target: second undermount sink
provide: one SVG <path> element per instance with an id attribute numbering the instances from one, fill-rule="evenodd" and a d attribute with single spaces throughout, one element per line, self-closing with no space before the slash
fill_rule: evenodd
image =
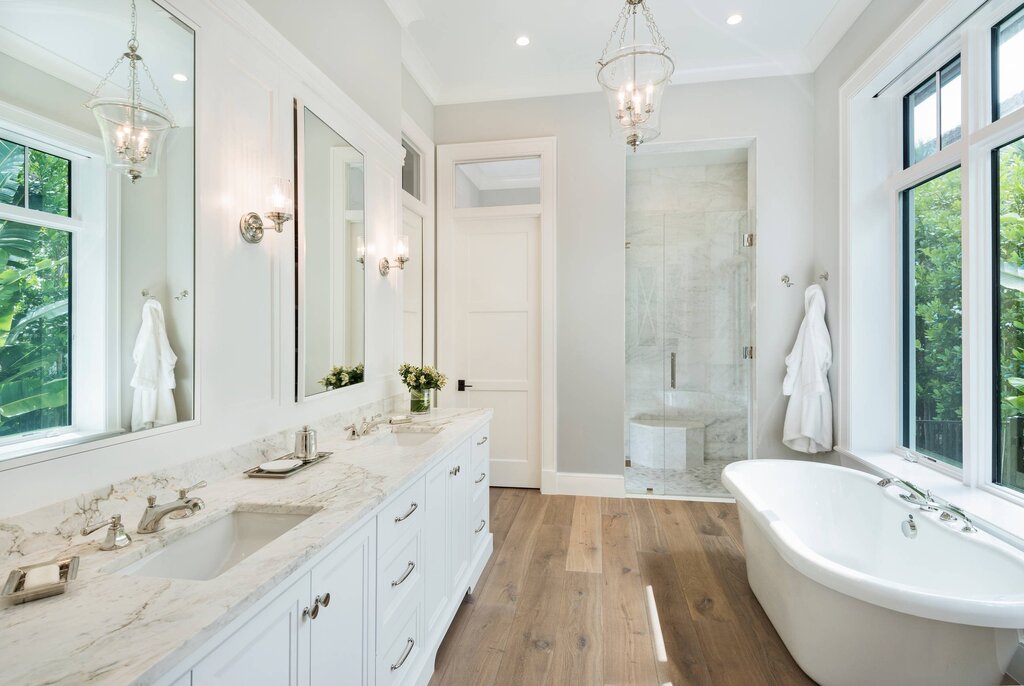
<path id="1" fill-rule="evenodd" d="M 217 577 L 308 518 L 310 514 L 234 511 L 170 543 L 166 546 L 125 568 L 122 573 L 131 575 L 192 580 L 209 580 Z"/>
<path id="2" fill-rule="evenodd" d="M 421 445 L 436 436 L 442 429 L 441 427 L 432 427 L 429 429 L 423 429 L 415 431 L 403 430 L 393 430 L 379 439 L 378 443 L 382 445 L 389 445 L 401 447 L 415 447 Z"/>

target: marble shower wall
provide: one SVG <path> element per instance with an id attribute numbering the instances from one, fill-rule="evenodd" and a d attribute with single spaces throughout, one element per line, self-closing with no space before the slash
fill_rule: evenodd
<path id="1" fill-rule="evenodd" d="M 708 152 L 657 156 L 664 160 L 652 164 L 653 155 L 627 170 L 626 263 L 626 453 L 628 457 L 629 419 L 660 418 L 701 421 L 706 425 L 705 460 L 733 460 L 747 457 L 751 366 L 741 355 L 742 347 L 752 344 L 749 309 L 752 256 L 741 244 L 748 225 L 747 164 L 732 153 L 728 162 L 717 161 Z M 677 352 L 676 390 L 669 385 L 669 353 Z"/>

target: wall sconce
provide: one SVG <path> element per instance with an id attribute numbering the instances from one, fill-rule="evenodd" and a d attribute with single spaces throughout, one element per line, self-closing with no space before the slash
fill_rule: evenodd
<path id="1" fill-rule="evenodd" d="M 356 261 L 365 267 L 366 246 L 363 235 L 358 235 L 356 238 L 356 252 L 357 256 Z"/>
<path id="2" fill-rule="evenodd" d="M 396 254 L 394 262 L 398 269 L 404 269 L 404 265 L 409 261 L 409 240 L 407 235 L 402 235 L 397 237 L 395 246 Z M 382 257 L 379 263 L 379 270 L 381 275 L 387 277 L 391 268 L 391 261 L 386 257 Z"/>
<path id="3" fill-rule="evenodd" d="M 279 233 L 283 233 L 283 224 L 294 218 L 293 209 L 293 201 L 292 184 L 290 179 L 275 176 L 272 180 L 271 191 L 268 199 L 269 209 L 266 216 L 274 226 L 265 226 L 263 220 L 257 212 L 250 212 L 242 216 L 239 227 L 242 236 L 245 241 L 254 244 L 261 242 L 265 230 L 274 229 Z"/>

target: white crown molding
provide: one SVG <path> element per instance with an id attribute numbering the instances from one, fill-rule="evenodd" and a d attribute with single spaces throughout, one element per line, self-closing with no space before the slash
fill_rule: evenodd
<path id="1" fill-rule="evenodd" d="M 402 51 L 402 61 L 403 65 L 416 82 L 432 104 L 437 105 L 440 99 L 441 89 L 440 79 L 426 56 L 419 47 L 407 28 L 403 28 L 401 41 Z"/>
<path id="2" fill-rule="evenodd" d="M 403 29 L 407 28 L 412 22 L 423 20 L 424 16 L 422 8 L 417 0 L 385 0 L 386 4 L 393 15 Z"/>
<path id="3" fill-rule="evenodd" d="M 815 71 L 828 55 L 836 46 L 871 2 L 871 0 L 852 1 L 836 3 L 803 50 L 805 60 L 809 71 Z"/>
<path id="4" fill-rule="evenodd" d="M 548 82 L 541 82 L 532 79 L 515 82 L 466 84 L 459 86 L 442 88 L 436 101 L 436 105 L 450 105 L 594 93 L 601 92 L 593 70 L 581 70 L 577 72 L 563 73 Z M 783 62 L 769 63 L 754 63 L 704 69 L 677 70 L 672 79 L 672 85 L 698 84 L 711 82 L 798 75 L 811 73 L 812 69 L 796 56 L 792 56 Z"/>

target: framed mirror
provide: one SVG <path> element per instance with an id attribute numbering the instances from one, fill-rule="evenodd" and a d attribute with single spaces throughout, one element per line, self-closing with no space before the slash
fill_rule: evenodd
<path id="1" fill-rule="evenodd" d="M 115 441 L 130 434 L 173 428 L 194 418 L 195 129 L 195 37 L 193 29 L 153 0 L 36 0 L 0 3 L 0 470 L 31 463 L 34 455 L 97 440 Z"/>
<path id="2" fill-rule="evenodd" d="M 364 228 L 364 156 L 307 106 L 295 100 L 297 185 L 296 190 L 297 321 L 296 397 L 299 401 L 361 383 L 364 378 L 364 305 L 365 255 Z"/>

